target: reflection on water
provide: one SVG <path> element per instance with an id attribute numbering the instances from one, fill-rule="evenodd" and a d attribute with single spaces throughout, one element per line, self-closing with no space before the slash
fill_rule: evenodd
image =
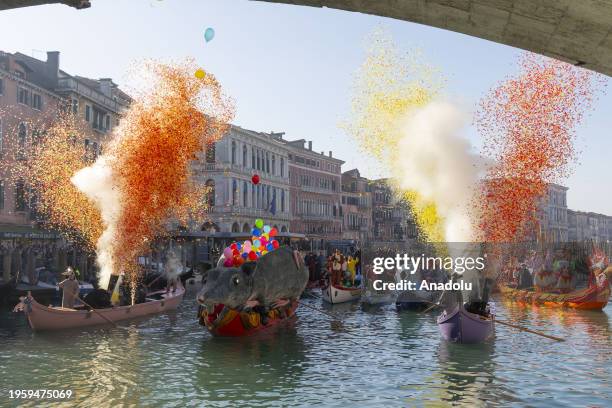
<path id="1" fill-rule="evenodd" d="M 232 339 L 214 338 L 196 323 L 194 296 L 197 289 L 192 289 L 178 311 L 124 324 L 123 328 L 108 327 L 52 333 L 31 333 L 22 315 L 0 311 L 0 406 L 13 406 L 6 398 L 8 389 L 72 389 L 77 395 L 70 406 L 188 406 L 278 406 L 315 405 L 344 407 L 351 404 L 362 406 L 508 406 L 609 406 L 612 402 L 612 342 L 610 334 L 611 307 L 601 313 L 526 307 L 507 303 L 497 304 L 498 316 L 567 339 L 563 344 L 498 325 L 495 338 L 483 345 L 455 345 L 440 340 L 435 313 L 396 312 L 393 305 L 362 306 L 358 303 L 324 306 L 318 298 L 305 301 L 334 317 L 302 307 L 298 311 L 298 320 L 253 337 Z M 21 406 L 41 406 L 35 401 L 29 401 Z"/>

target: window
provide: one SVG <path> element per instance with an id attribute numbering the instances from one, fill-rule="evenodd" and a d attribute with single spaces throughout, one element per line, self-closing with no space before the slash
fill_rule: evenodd
<path id="1" fill-rule="evenodd" d="M 247 149 L 246 145 L 243 145 L 242 163 L 242 166 L 246 168 L 247 164 Z"/>
<path id="2" fill-rule="evenodd" d="M 232 205 L 238 205 L 238 185 L 236 179 L 233 179 L 232 184 Z"/>
<path id="3" fill-rule="evenodd" d="M 284 158 L 281 157 L 280 162 L 280 173 L 281 177 L 284 177 Z"/>
<path id="4" fill-rule="evenodd" d="M 89 105 L 86 105 L 85 110 L 85 118 L 86 122 L 90 123 L 91 109 Z"/>
<path id="5" fill-rule="evenodd" d="M 72 112 L 73 114 L 77 114 L 78 112 L 78 100 L 76 99 L 72 99 Z"/>
<path id="6" fill-rule="evenodd" d="M 25 190 L 24 182 L 22 181 L 18 181 L 15 185 L 15 210 L 18 211 L 25 211 L 26 209 Z"/>
<path id="7" fill-rule="evenodd" d="M 267 152 L 265 153 L 266 161 L 266 166 L 265 171 L 266 173 L 270 173 L 270 162 L 269 153 Z"/>
<path id="8" fill-rule="evenodd" d="M 210 143 L 207 145 L 206 154 L 206 163 L 212 164 L 215 163 L 215 143 Z"/>
<path id="9" fill-rule="evenodd" d="M 256 169 L 259 170 L 261 169 L 260 163 L 261 165 L 260 156 L 260 152 L 258 149 L 256 153 L 257 158 L 257 162 Z"/>
<path id="10" fill-rule="evenodd" d="M 106 115 L 102 112 L 94 108 L 93 111 L 93 122 L 92 127 L 100 131 L 105 131 L 104 123 L 104 119 Z"/>
<path id="11" fill-rule="evenodd" d="M 4 209 L 5 198 L 5 194 L 4 181 L 0 180 L 0 210 Z"/>
<path id="12" fill-rule="evenodd" d="M 21 71 L 17 70 L 15 70 L 14 73 L 17 77 L 21 78 L 25 78 L 25 73 Z"/>
<path id="13" fill-rule="evenodd" d="M 42 108 L 42 99 L 40 94 L 32 94 L 32 108 L 37 110 L 41 110 Z"/>
<path id="14" fill-rule="evenodd" d="M 255 151 L 255 150 L 252 146 L 251 148 L 251 168 L 254 169 L 255 169 L 256 164 Z"/>
<path id="15" fill-rule="evenodd" d="M 105 120 L 105 130 L 110 130 L 110 115 L 106 115 Z"/>
<path id="16" fill-rule="evenodd" d="M 285 192 L 283 189 L 281 192 L 281 212 L 285 212 Z"/>
<path id="17" fill-rule="evenodd" d="M 29 105 L 29 91 L 26 89 L 19 87 L 18 86 L 17 93 L 17 102 L 25 105 Z"/>
<path id="18" fill-rule="evenodd" d="M 206 196 L 206 203 L 209 208 L 210 208 L 214 207 L 215 203 L 215 184 L 214 180 L 210 179 L 206 181 L 205 186 L 207 187 Z"/>
<path id="19" fill-rule="evenodd" d="M 243 185 L 243 207 L 247 207 L 248 205 L 248 186 L 246 180 L 245 182 L 244 180 Z"/>
<path id="20" fill-rule="evenodd" d="M 273 153 L 272 158 L 272 175 L 276 175 L 275 159 L 275 155 Z"/>
<path id="21" fill-rule="evenodd" d="M 236 142 L 232 140 L 231 145 L 231 164 L 235 164 L 236 162 Z"/>
<path id="22" fill-rule="evenodd" d="M 18 153 L 17 157 L 22 160 L 25 159 L 25 151 L 27 136 L 27 131 L 26 124 L 22 122 L 22 123 L 19 124 L 18 133 Z"/>

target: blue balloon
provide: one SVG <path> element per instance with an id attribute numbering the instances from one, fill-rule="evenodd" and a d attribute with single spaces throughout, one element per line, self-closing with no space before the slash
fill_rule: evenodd
<path id="1" fill-rule="evenodd" d="M 261 231 L 257 228 L 253 228 L 252 231 L 252 235 L 258 237 L 261 235 Z"/>
<path id="2" fill-rule="evenodd" d="M 241 243 L 237 242 L 236 245 L 237 245 L 237 249 L 240 251 L 242 247 Z"/>
<path id="3" fill-rule="evenodd" d="M 266 247 L 266 248 L 268 251 L 272 251 L 274 248 L 273 244 L 272 243 L 268 243 Z"/>
<path id="4" fill-rule="evenodd" d="M 205 31 L 204 37 L 205 37 L 206 42 L 209 42 L 214 38 L 215 34 L 215 33 L 214 29 L 209 27 Z"/>
<path id="5" fill-rule="evenodd" d="M 245 253 L 241 253 L 243 254 L 241 255 L 243 259 L 247 259 L 248 255 L 248 253 L 244 252 Z"/>
<path id="6" fill-rule="evenodd" d="M 268 225 L 265 225 L 263 229 L 264 233 L 269 233 L 271 229 L 272 228 Z"/>

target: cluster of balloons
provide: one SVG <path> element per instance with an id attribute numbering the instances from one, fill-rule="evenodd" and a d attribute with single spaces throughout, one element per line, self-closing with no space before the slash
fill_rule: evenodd
<path id="1" fill-rule="evenodd" d="M 260 257 L 280 246 L 279 242 L 274 238 L 278 233 L 277 229 L 264 224 L 263 220 L 256 219 L 254 228 L 252 230 L 252 236 L 251 240 L 247 240 L 242 243 L 236 242 L 225 248 L 223 254 L 225 259 L 224 266 L 229 267 L 237 267 L 248 261 L 256 261 Z"/>

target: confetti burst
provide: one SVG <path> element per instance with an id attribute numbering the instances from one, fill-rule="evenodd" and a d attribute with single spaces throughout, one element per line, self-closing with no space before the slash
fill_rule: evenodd
<path id="1" fill-rule="evenodd" d="M 352 99 L 350 120 L 340 126 L 357 141 L 363 153 L 374 158 L 388 171 L 393 174 L 394 170 L 402 159 L 398 154 L 400 141 L 404 135 L 401 130 L 403 118 L 409 113 L 430 103 L 439 93 L 444 81 L 439 72 L 423 62 L 419 53 L 400 53 L 389 34 L 379 28 L 369 37 L 370 43 L 366 50 L 366 58 L 356 75 Z M 442 220 L 436 210 L 436 204 L 415 191 L 401 191 L 396 185 L 395 190 L 410 203 L 419 229 L 429 242 L 440 241 L 443 236 Z"/>
<path id="2" fill-rule="evenodd" d="M 567 177 L 576 159 L 574 147 L 576 126 L 582 121 L 585 112 L 592 107 L 595 90 L 604 83 L 601 75 L 558 61 L 526 52 L 519 61 L 520 73 L 495 87 L 481 101 L 475 120 L 478 130 L 484 138 L 483 155 L 492 159 L 496 163 L 488 168 L 486 180 L 482 188 L 482 198 L 475 205 L 483 215 L 480 225 L 485 240 L 495 242 L 512 242 L 524 239 L 537 228 L 537 212 L 539 203 L 545 198 L 548 184 L 558 182 Z"/>
<path id="3" fill-rule="evenodd" d="M 97 244 L 99 259 L 101 266 L 101 285 L 107 284 L 111 273 L 126 272 L 133 283 L 138 279 L 137 256 L 148 251 L 152 240 L 167 234 L 169 221 L 176 220 L 180 223 L 202 220 L 206 211 L 206 188 L 195 181 L 192 168 L 193 163 L 208 145 L 217 141 L 227 132 L 234 110 L 232 102 L 223 95 L 220 85 L 212 74 L 208 73 L 201 78 L 195 78 L 193 62 L 189 61 L 181 64 L 167 65 L 151 62 L 146 63 L 144 77 L 150 75 L 153 86 L 143 91 L 126 112 L 103 156 L 94 165 L 75 177 L 75 182 L 95 200 L 102 212 L 105 230 Z M 97 195 L 87 184 L 87 180 L 98 182 L 102 187 L 110 189 L 117 202 Z"/>

